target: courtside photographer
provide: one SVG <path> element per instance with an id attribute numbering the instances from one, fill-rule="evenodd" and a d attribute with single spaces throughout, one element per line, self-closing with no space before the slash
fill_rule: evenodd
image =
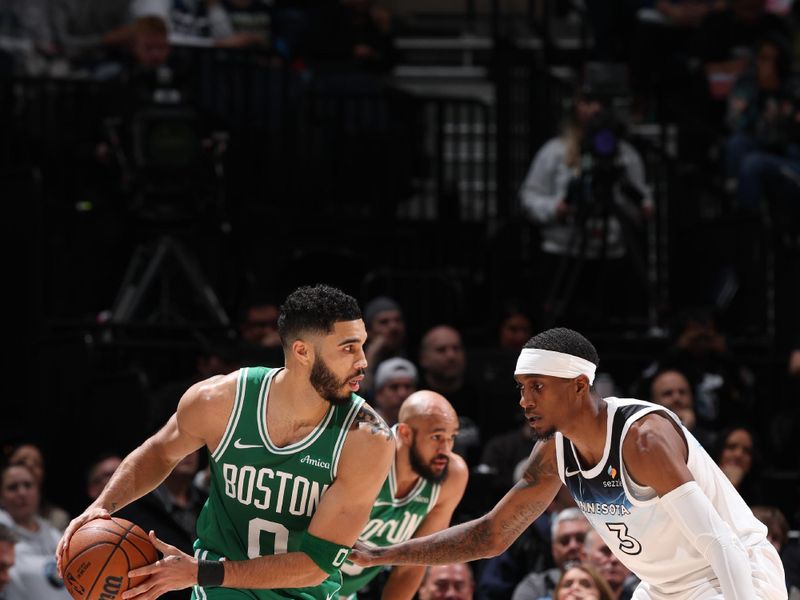
<path id="1" fill-rule="evenodd" d="M 643 253 L 643 222 L 653 214 L 653 204 L 646 181 L 642 159 L 632 144 L 626 140 L 624 122 L 616 110 L 612 88 L 603 81 L 603 71 L 596 68 L 588 73 L 577 90 L 560 134 L 546 142 L 537 153 L 519 192 L 523 213 L 540 228 L 541 250 L 536 270 L 544 317 L 549 325 L 567 317 L 596 323 L 599 317 L 613 315 L 622 300 L 612 290 L 623 284 L 626 296 L 637 295 L 633 302 L 644 310 L 647 282 Z M 626 285 L 630 279 L 638 279 L 636 286 Z"/>

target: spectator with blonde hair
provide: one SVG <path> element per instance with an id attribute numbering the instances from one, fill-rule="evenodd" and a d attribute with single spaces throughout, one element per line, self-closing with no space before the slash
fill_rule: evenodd
<path id="1" fill-rule="evenodd" d="M 614 600 L 614 596 L 606 582 L 594 568 L 586 564 L 576 563 L 568 567 L 560 578 L 553 595 L 554 600 Z"/>

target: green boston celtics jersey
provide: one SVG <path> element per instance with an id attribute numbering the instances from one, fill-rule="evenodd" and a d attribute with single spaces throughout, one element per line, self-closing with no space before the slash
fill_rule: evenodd
<path id="1" fill-rule="evenodd" d="M 389 474 L 373 506 L 369 520 L 358 539 L 363 542 L 369 542 L 378 546 L 386 546 L 410 539 L 437 502 L 441 486 L 430 482 L 421 477 L 409 493 L 404 498 L 396 498 L 396 479 L 395 462 L 393 461 Z M 379 566 L 364 568 L 355 565 L 347 559 L 341 570 L 343 581 L 340 595 L 345 596 L 353 594 L 363 587 L 372 579 L 378 575 L 383 567 Z"/>
<path id="2" fill-rule="evenodd" d="M 266 419 L 271 384 L 280 369 L 254 367 L 240 369 L 232 412 L 220 444 L 210 456 L 211 482 L 208 499 L 198 519 L 194 556 L 207 560 L 244 560 L 261 556 L 297 551 L 321 499 L 336 477 L 338 463 L 347 433 L 364 400 L 353 394 L 350 402 L 340 406 L 331 406 L 317 427 L 302 440 L 283 447 L 277 447 L 270 438 Z M 240 598 L 244 600 L 271 600 L 279 598 L 310 600 L 330 600 L 337 597 L 341 581 L 341 574 L 336 572 L 318 586 L 306 588 L 262 590 L 232 590 L 194 586 L 193 600 Z"/>

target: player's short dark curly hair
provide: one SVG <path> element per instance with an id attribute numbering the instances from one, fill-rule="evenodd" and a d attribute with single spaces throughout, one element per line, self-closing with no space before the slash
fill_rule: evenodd
<path id="1" fill-rule="evenodd" d="M 322 284 L 312 286 L 304 286 L 297 289 L 288 296 L 280 308 L 280 315 L 278 321 L 278 330 L 284 349 L 288 347 L 305 332 L 327 333 L 332 331 L 335 323 L 341 321 L 350 321 L 362 318 L 361 311 L 355 298 L 334 287 Z"/>
<path id="2" fill-rule="evenodd" d="M 533 348 L 554 351 L 572 355 L 589 361 L 598 366 L 600 361 L 597 351 L 591 342 L 581 334 L 573 330 L 566 328 L 553 328 L 540 333 L 533 337 L 525 344 L 524 348 Z"/>

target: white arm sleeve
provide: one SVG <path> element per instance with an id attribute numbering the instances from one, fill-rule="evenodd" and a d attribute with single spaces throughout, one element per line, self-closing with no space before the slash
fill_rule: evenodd
<path id="1" fill-rule="evenodd" d="M 714 507 L 695 481 L 685 483 L 661 497 L 662 505 L 682 532 L 702 555 L 707 559 L 720 582 L 724 598 L 728 600 L 748 600 L 756 597 L 752 579 L 752 568 L 744 546 L 728 525 L 719 515 Z"/>

